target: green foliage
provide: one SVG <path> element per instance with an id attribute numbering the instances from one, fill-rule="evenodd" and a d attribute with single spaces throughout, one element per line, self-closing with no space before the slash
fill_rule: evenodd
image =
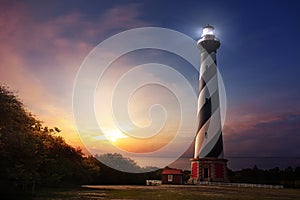
<path id="1" fill-rule="evenodd" d="M 5 185 L 8 182 L 16 186 L 20 185 L 24 188 L 29 182 L 32 182 L 38 178 L 38 174 L 36 173 L 39 162 L 39 160 L 35 158 L 38 150 L 38 142 L 35 136 L 36 132 L 36 127 L 40 127 L 40 122 L 24 109 L 23 105 L 20 100 L 11 93 L 8 89 L 3 86 L 0 86 L 0 147 L 1 177 L 1 183 Z"/>
<path id="2" fill-rule="evenodd" d="M 34 191 L 37 186 L 56 186 L 68 184 L 88 183 L 92 178 L 100 169 L 91 158 L 84 158 L 80 149 L 76 149 L 67 144 L 62 137 L 57 135 L 60 131 L 57 127 L 53 128 L 43 127 L 40 121 L 35 118 L 32 114 L 25 109 L 23 103 L 7 88 L 0 85 L 0 174 L 0 187 L 5 191 L 25 191 L 30 190 Z"/>
<path id="3" fill-rule="evenodd" d="M 41 122 L 34 117 L 30 112 L 26 110 L 21 100 L 17 97 L 6 87 L 0 85 L 0 186 L 2 191 L 16 193 L 21 192 L 23 197 L 25 191 L 30 193 L 34 192 L 37 188 L 53 186 L 57 187 L 78 184 L 145 184 L 145 179 L 157 179 L 159 175 L 158 171 L 147 173 L 125 173 L 108 167 L 92 156 L 85 157 L 80 149 L 76 149 L 67 144 L 63 138 L 58 134 L 62 131 L 56 127 L 52 128 L 44 127 Z M 109 162 L 115 167 L 123 168 L 137 172 L 144 172 L 150 169 L 152 170 L 157 169 L 152 167 L 142 168 L 137 165 L 133 160 L 124 157 L 120 154 L 106 154 L 98 156 L 101 161 Z"/>

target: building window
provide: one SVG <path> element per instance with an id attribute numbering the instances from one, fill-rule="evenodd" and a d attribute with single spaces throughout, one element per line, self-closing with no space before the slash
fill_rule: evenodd
<path id="1" fill-rule="evenodd" d="M 168 182 L 172 182 L 173 180 L 173 175 L 168 175 Z"/>

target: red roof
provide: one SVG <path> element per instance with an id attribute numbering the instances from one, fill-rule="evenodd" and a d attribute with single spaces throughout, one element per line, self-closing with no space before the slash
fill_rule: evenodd
<path id="1" fill-rule="evenodd" d="M 180 169 L 176 169 L 166 168 L 167 169 L 163 169 L 162 174 L 172 174 L 173 175 L 177 174 L 181 175 L 182 173 Z"/>

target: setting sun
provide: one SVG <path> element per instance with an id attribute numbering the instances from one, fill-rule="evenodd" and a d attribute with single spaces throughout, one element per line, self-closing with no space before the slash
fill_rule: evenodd
<path id="1" fill-rule="evenodd" d="M 128 136 L 124 134 L 118 129 L 112 129 L 114 130 L 110 130 L 104 131 L 104 134 L 107 139 L 112 142 L 117 142 L 117 140 L 125 138 L 129 137 Z"/>

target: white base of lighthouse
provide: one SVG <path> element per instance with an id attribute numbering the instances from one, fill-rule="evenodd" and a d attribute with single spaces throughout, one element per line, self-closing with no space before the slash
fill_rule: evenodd
<path id="1" fill-rule="evenodd" d="M 206 158 L 190 159 L 191 161 L 191 176 L 188 182 L 190 184 L 196 184 L 202 181 L 215 182 L 229 182 L 227 170 L 227 164 L 228 160 L 227 159 L 219 158 L 212 158 L 208 157 Z"/>

